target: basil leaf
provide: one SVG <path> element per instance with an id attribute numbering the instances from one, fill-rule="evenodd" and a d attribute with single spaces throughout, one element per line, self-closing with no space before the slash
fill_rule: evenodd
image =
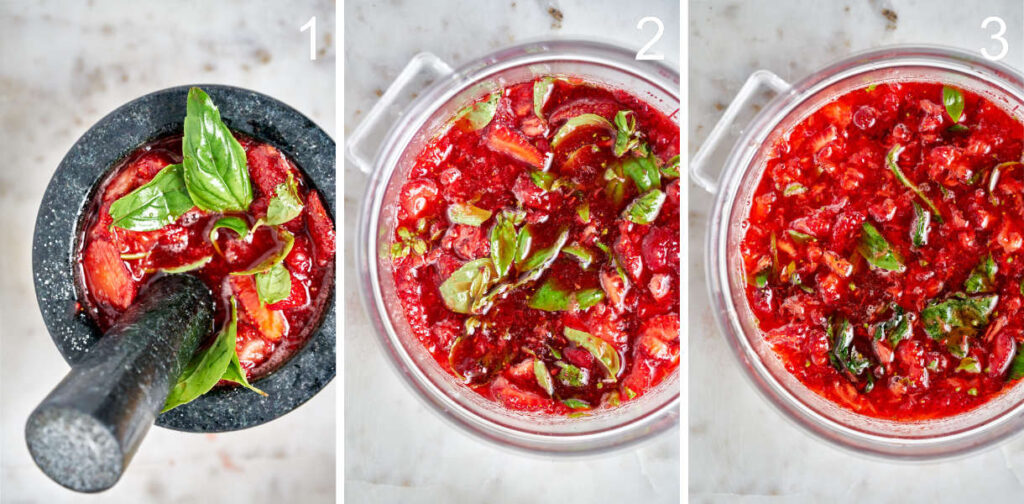
<path id="1" fill-rule="evenodd" d="M 924 209 L 917 203 L 913 201 L 914 215 L 911 227 L 911 242 L 916 247 L 920 247 L 927 245 L 929 232 L 930 232 L 931 212 Z"/>
<path id="2" fill-rule="evenodd" d="M 245 370 L 241 367 L 237 352 L 233 350 L 230 362 L 220 380 L 229 381 L 245 387 L 263 396 L 267 396 L 268 394 L 250 384 L 247 378 Z M 235 299 L 232 297 L 231 301 L 232 305 L 232 316 L 229 325 L 230 341 L 235 341 L 237 330 L 237 311 Z"/>
<path id="3" fill-rule="evenodd" d="M 1008 374 L 1008 380 L 1016 380 L 1024 377 L 1024 352 L 1021 351 L 1019 343 L 1017 346 L 1016 352 L 1010 364 Z"/>
<path id="4" fill-rule="evenodd" d="M 947 113 L 954 123 L 958 123 L 961 118 L 965 103 L 964 98 L 960 90 L 957 89 L 950 86 L 943 86 L 942 93 L 942 100 Z"/>
<path id="5" fill-rule="evenodd" d="M 169 393 L 161 412 L 166 412 L 176 407 L 189 402 L 206 393 L 214 387 L 225 373 L 233 357 L 238 358 L 235 349 L 237 325 L 237 310 L 234 298 L 231 298 L 232 312 L 230 321 L 224 326 L 215 339 L 212 345 L 195 355 L 186 366 Z"/>
<path id="6" fill-rule="evenodd" d="M 924 330 L 932 339 L 941 341 L 953 338 L 955 344 L 961 337 L 976 335 L 989 321 L 989 316 L 995 309 L 999 296 L 994 294 L 968 297 L 962 293 L 958 293 L 941 302 L 933 302 L 927 305 L 921 313 L 921 318 Z"/>
<path id="7" fill-rule="evenodd" d="M 947 128 L 947 131 L 957 133 L 969 131 L 969 129 L 967 126 L 957 123 L 959 124 L 954 124 Z"/>
<path id="8" fill-rule="evenodd" d="M 938 209 L 930 199 L 915 185 L 908 179 L 899 167 L 896 160 L 903 148 L 901 145 L 897 144 L 886 154 L 886 163 L 890 170 L 902 184 L 907 187 L 925 202 L 935 215 L 937 222 L 942 223 L 943 221 L 940 213 Z"/>
<path id="9" fill-rule="evenodd" d="M 252 275 L 268 271 L 276 265 L 280 263 L 288 256 L 292 249 L 295 241 L 294 236 L 289 232 L 281 228 L 277 228 L 278 236 L 283 242 L 282 247 L 255 266 L 247 270 L 238 272 L 231 272 L 230 275 L 237 276 L 241 276 Z"/>
<path id="10" fill-rule="evenodd" d="M 784 188 L 783 195 L 787 197 L 792 196 L 803 194 L 807 192 L 807 188 L 801 184 L 797 183 L 790 183 Z"/>
<path id="11" fill-rule="evenodd" d="M 492 260 L 488 258 L 482 258 L 468 262 L 458 269 L 440 285 L 439 289 L 446 306 L 451 310 L 458 313 L 468 314 L 473 313 L 472 309 L 474 302 L 484 296 L 485 290 L 496 276 Z"/>
<path id="12" fill-rule="evenodd" d="M 853 346 L 854 331 L 852 326 L 846 318 L 841 318 L 837 321 L 829 320 L 826 332 L 830 347 L 828 356 L 831 364 L 839 371 L 845 370 L 855 376 L 861 375 L 871 362 Z"/>
<path id="13" fill-rule="evenodd" d="M 226 228 L 233 231 L 241 238 L 245 238 L 249 231 L 247 223 L 245 220 L 239 217 L 231 216 L 226 216 L 217 220 L 211 229 L 209 236 L 210 242 L 216 246 L 219 229 Z"/>
<path id="14" fill-rule="evenodd" d="M 491 258 L 498 277 L 504 277 L 510 270 L 515 258 L 517 246 L 517 235 L 514 221 L 503 213 L 499 214 L 494 225 L 491 230 L 490 235 L 490 248 Z"/>
<path id="15" fill-rule="evenodd" d="M 184 123 L 183 152 L 184 180 L 189 194 L 196 206 L 205 211 L 246 211 L 253 198 L 253 193 L 246 163 L 246 155 L 244 150 L 221 119 L 219 111 L 207 94 L 198 88 L 190 88 L 187 101 L 187 113 Z"/>
<path id="16" fill-rule="evenodd" d="M 559 361 L 560 362 L 555 363 L 559 366 L 560 370 L 558 374 L 559 380 L 563 385 L 576 388 L 582 387 L 587 384 L 587 377 L 581 369 L 576 366 Z"/>
<path id="17" fill-rule="evenodd" d="M 660 173 L 654 160 L 654 155 L 648 157 L 640 158 L 633 157 L 622 162 L 622 172 L 634 181 L 639 192 L 644 192 L 656 188 L 660 188 Z"/>
<path id="18" fill-rule="evenodd" d="M 666 178 L 670 179 L 679 178 L 680 156 L 676 155 L 669 160 L 665 165 L 660 168 L 661 175 Z"/>
<path id="19" fill-rule="evenodd" d="M 527 303 L 530 308 L 553 312 L 558 311 L 564 311 L 570 309 L 570 293 L 563 289 L 559 288 L 557 284 L 549 279 L 531 296 Z"/>
<path id="20" fill-rule="evenodd" d="M 254 277 L 256 288 L 261 304 L 266 305 L 275 303 L 289 298 L 291 294 L 292 283 L 290 274 L 283 264 L 279 263 L 273 266 L 267 271 L 255 274 Z"/>
<path id="21" fill-rule="evenodd" d="M 995 290 L 994 282 L 998 268 L 990 253 L 974 268 L 965 282 L 964 289 L 969 294 L 988 293 Z"/>
<path id="22" fill-rule="evenodd" d="M 448 220 L 454 223 L 468 225 L 478 227 L 491 217 L 492 212 L 488 210 L 480 208 L 468 203 L 456 203 L 449 206 L 447 210 Z"/>
<path id="23" fill-rule="evenodd" d="M 875 227 L 868 222 L 862 224 L 862 233 L 857 248 L 858 252 L 873 266 L 884 270 L 900 272 L 905 270 L 902 257 L 891 246 Z"/>
<path id="24" fill-rule="evenodd" d="M 636 119 L 635 114 L 631 111 L 619 110 L 614 118 L 614 123 L 616 127 L 616 139 L 613 148 L 613 154 L 617 157 L 621 157 L 631 151 L 635 152 L 639 157 L 647 157 L 649 153 L 647 145 L 641 140 L 642 134 L 636 129 Z"/>
<path id="25" fill-rule="evenodd" d="M 659 189 L 651 189 L 634 199 L 626 208 L 624 212 L 624 217 L 634 223 L 644 225 L 652 224 L 657 218 L 666 199 L 666 195 Z"/>
<path id="26" fill-rule="evenodd" d="M 500 95 L 500 91 L 495 91 L 490 94 L 486 100 L 480 101 L 470 105 L 460 110 L 456 116 L 456 120 L 465 118 L 473 131 L 479 130 L 487 126 L 492 120 L 495 114 Z"/>
<path id="27" fill-rule="evenodd" d="M 621 368 L 621 361 L 618 352 L 614 347 L 605 341 L 586 332 L 574 329 L 569 327 L 564 327 L 564 334 L 567 339 L 580 347 L 585 349 L 593 355 L 604 367 L 612 380 L 616 380 Z"/>
<path id="28" fill-rule="evenodd" d="M 537 358 L 533 358 L 533 370 L 538 383 L 545 391 L 549 396 L 553 394 L 554 388 L 551 376 L 544 362 Z"/>
<path id="29" fill-rule="evenodd" d="M 516 250 L 514 260 L 517 270 L 524 270 L 523 264 L 525 263 L 532 246 L 532 234 L 528 226 L 524 226 L 518 233 L 516 244 Z"/>
<path id="30" fill-rule="evenodd" d="M 522 263 L 521 271 L 526 271 L 546 269 L 557 257 L 568 238 L 569 231 L 567 227 L 563 229 L 553 245 L 547 248 L 539 250 L 533 254 Z"/>
<path id="31" fill-rule="evenodd" d="M 555 182 L 557 177 L 554 173 L 537 170 L 531 170 L 529 174 L 532 182 L 538 187 L 545 191 L 551 191 Z"/>
<path id="32" fill-rule="evenodd" d="M 962 371 L 973 374 L 979 374 L 981 371 L 981 366 L 977 359 L 970 357 L 966 357 L 961 360 L 955 371 Z"/>
<path id="33" fill-rule="evenodd" d="M 113 226 L 132 231 L 151 231 L 160 229 L 174 222 L 182 215 L 195 206 L 186 189 L 182 164 L 175 164 L 164 167 L 148 182 L 112 203 L 109 210 Z"/>
<path id="34" fill-rule="evenodd" d="M 605 189 L 605 193 L 606 197 L 613 201 L 616 207 L 621 204 L 625 196 L 625 183 L 626 179 L 622 172 L 622 167 L 621 163 L 614 163 L 607 168 L 604 174 L 604 178 L 607 182 Z"/>
<path id="35" fill-rule="evenodd" d="M 603 289 L 593 288 L 591 289 L 586 289 L 578 291 L 574 294 L 575 301 L 581 310 L 585 310 L 601 302 L 606 297 Z"/>
<path id="36" fill-rule="evenodd" d="M 578 260 L 582 269 L 587 269 L 594 259 L 593 253 L 589 250 L 581 246 L 574 245 L 564 247 L 562 251 L 567 254 L 572 256 Z"/>
<path id="37" fill-rule="evenodd" d="M 553 85 L 554 79 L 550 77 L 544 77 L 534 82 L 533 89 L 533 93 L 534 111 L 537 118 L 544 119 L 543 111 L 543 107 L 549 96 Z"/>
<path id="38" fill-rule="evenodd" d="M 580 205 L 577 209 L 577 215 L 579 216 L 582 223 L 587 224 L 590 222 L 590 208 L 588 202 L 584 201 Z"/>
<path id="39" fill-rule="evenodd" d="M 813 236 L 808 234 L 793 230 L 787 230 L 787 232 L 796 242 L 801 244 L 814 241 L 818 240 Z"/>
<path id="40" fill-rule="evenodd" d="M 200 269 L 210 262 L 213 258 L 213 255 L 203 257 L 193 262 L 179 266 L 170 268 L 160 268 L 160 271 L 169 274 L 176 274 L 188 272 Z"/>
<path id="41" fill-rule="evenodd" d="M 890 318 L 880 323 L 875 325 L 873 333 L 874 340 L 887 340 L 894 350 L 901 341 L 911 338 L 912 333 L 912 328 L 913 314 L 905 312 L 903 308 L 896 304 L 892 304 L 893 313 Z"/>
<path id="42" fill-rule="evenodd" d="M 562 401 L 565 405 L 573 409 L 590 409 L 591 407 L 589 403 L 583 400 L 578 399 L 574 398 L 563 399 Z"/>
<path id="43" fill-rule="evenodd" d="M 552 149 L 556 149 L 566 138 L 578 128 L 587 127 L 593 127 L 605 129 L 611 132 L 615 132 L 615 127 L 608 120 L 601 116 L 591 113 L 587 113 L 570 118 L 556 133 L 552 139 L 550 145 Z"/>
<path id="44" fill-rule="evenodd" d="M 302 212 L 303 206 L 298 194 L 297 185 L 292 174 L 288 172 L 288 179 L 286 183 L 280 184 L 275 188 L 275 195 L 270 199 L 267 210 L 265 223 L 269 225 L 278 225 L 286 223 L 299 216 Z"/>

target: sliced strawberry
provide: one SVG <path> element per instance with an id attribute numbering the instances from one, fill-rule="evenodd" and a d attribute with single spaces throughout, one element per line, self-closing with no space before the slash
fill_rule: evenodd
<path id="1" fill-rule="evenodd" d="M 403 186 L 400 196 L 400 204 L 406 215 L 402 218 L 414 219 L 417 218 L 432 208 L 437 203 L 438 190 L 437 186 L 431 179 L 415 179 L 408 182 Z"/>
<path id="2" fill-rule="evenodd" d="M 259 298 L 254 281 L 252 276 L 231 276 L 230 281 L 233 291 L 238 299 L 240 310 L 240 319 L 257 327 L 262 334 L 264 338 L 274 341 L 279 340 L 288 329 L 286 319 L 280 311 L 273 311 L 262 305 Z"/>
<path id="3" fill-rule="evenodd" d="M 261 337 L 261 333 L 254 327 L 245 323 L 239 323 L 237 327 L 236 346 L 236 350 L 242 368 L 247 370 L 265 361 L 271 349 L 265 340 Z"/>
<path id="4" fill-rule="evenodd" d="M 1013 336 L 1013 331 L 1004 330 L 998 333 L 994 338 L 988 361 L 988 373 L 990 377 L 996 378 L 1001 376 L 1005 373 L 1018 349 L 1016 342 Z"/>
<path id="5" fill-rule="evenodd" d="M 571 118 L 579 116 L 583 114 L 595 114 L 603 117 L 611 121 L 617 113 L 622 107 L 612 99 L 596 98 L 591 98 L 587 97 L 569 101 L 561 104 L 548 115 L 548 121 L 552 124 L 558 124 Z"/>
<path id="6" fill-rule="evenodd" d="M 90 291 L 97 300 L 107 303 L 120 310 L 126 309 L 132 302 L 136 294 L 136 287 L 127 268 L 121 259 L 118 251 L 109 241 L 101 239 L 93 239 L 83 253 L 83 267 L 87 285 Z"/>
<path id="7" fill-rule="evenodd" d="M 292 250 L 284 261 L 290 271 L 304 274 L 308 274 L 312 268 L 312 263 L 311 252 L 312 246 L 309 239 L 304 235 L 296 235 Z"/>
<path id="8" fill-rule="evenodd" d="M 310 191 L 307 201 L 306 214 L 306 222 L 315 245 L 314 254 L 319 266 L 325 266 L 334 258 L 336 247 L 335 238 L 336 238 L 334 226 L 316 191 Z"/>
<path id="9" fill-rule="evenodd" d="M 520 389 L 507 380 L 504 376 L 500 376 L 494 380 L 490 386 L 490 390 L 492 395 L 496 400 L 510 409 L 522 411 L 536 411 L 541 410 L 550 405 L 550 401 L 538 394 Z"/>
<path id="10" fill-rule="evenodd" d="M 151 151 L 142 156 L 133 163 L 136 175 L 136 186 L 144 184 L 150 181 L 156 174 L 169 165 L 174 164 L 172 159 L 160 152 Z"/>
<path id="11" fill-rule="evenodd" d="M 267 310 L 279 310 L 304 307 L 308 302 L 309 298 L 307 280 L 298 278 L 295 274 L 291 274 L 291 289 L 289 297 L 278 302 L 266 305 Z"/>
<path id="12" fill-rule="evenodd" d="M 639 347 L 646 351 L 648 355 L 663 360 L 668 360 L 674 362 L 678 361 L 679 355 L 678 343 L 680 336 L 680 322 L 677 314 L 667 314 L 654 317 L 646 321 L 641 328 L 639 342 Z"/>
<path id="13" fill-rule="evenodd" d="M 286 183 L 288 174 L 291 170 L 286 159 L 276 148 L 265 144 L 261 144 L 247 152 L 247 162 L 252 180 L 263 195 L 271 196 L 276 193 L 276 187 L 280 184 Z"/>
<path id="14" fill-rule="evenodd" d="M 537 168 L 542 168 L 544 164 L 544 157 L 539 150 L 535 147 L 521 134 L 504 126 L 496 126 L 485 136 L 485 143 L 491 150 L 508 156 Z"/>

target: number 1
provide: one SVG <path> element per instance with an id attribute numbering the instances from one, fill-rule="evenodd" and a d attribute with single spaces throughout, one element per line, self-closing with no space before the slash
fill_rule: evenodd
<path id="1" fill-rule="evenodd" d="M 310 37 L 309 58 L 311 61 L 316 60 L 316 16 L 311 17 L 307 23 L 300 28 L 300 32 L 304 32 L 308 29 L 310 32 Z"/>

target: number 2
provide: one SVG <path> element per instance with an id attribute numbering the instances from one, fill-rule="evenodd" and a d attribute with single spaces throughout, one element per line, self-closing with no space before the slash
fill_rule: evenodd
<path id="1" fill-rule="evenodd" d="M 1001 50 L 995 55 L 991 55 L 986 48 L 981 48 L 980 51 L 984 58 L 994 61 L 997 61 L 1005 57 L 1008 51 L 1008 41 L 1002 36 L 1005 34 L 1007 27 L 1005 22 L 1001 17 L 991 16 L 984 19 L 981 25 L 981 29 L 986 29 L 988 25 L 994 22 L 998 25 L 998 32 L 991 36 L 991 39 L 999 41 L 1001 45 Z"/>
<path id="2" fill-rule="evenodd" d="M 300 28 L 300 33 L 305 31 L 308 29 L 310 32 L 310 37 L 309 58 L 311 61 L 316 60 L 316 17 L 312 16 L 307 23 Z"/>
<path id="3" fill-rule="evenodd" d="M 663 34 L 664 30 L 664 23 L 657 17 L 648 16 L 641 19 L 637 25 L 637 30 L 642 30 L 647 23 L 652 22 L 656 25 L 657 30 L 652 39 L 637 52 L 635 60 L 664 60 L 664 55 L 659 53 L 648 53 L 647 51 L 659 41 Z"/>

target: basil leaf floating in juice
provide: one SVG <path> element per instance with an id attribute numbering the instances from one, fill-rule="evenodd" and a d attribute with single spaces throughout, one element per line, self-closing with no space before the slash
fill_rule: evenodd
<path id="1" fill-rule="evenodd" d="M 442 298 L 446 306 L 451 310 L 458 313 L 468 314 L 473 313 L 471 309 L 475 301 L 484 295 L 483 289 L 490 285 L 490 280 L 496 277 L 492 260 L 488 258 L 482 258 L 468 262 L 458 269 L 441 284 L 439 288 Z"/>
<path id="2" fill-rule="evenodd" d="M 967 336 L 975 336 L 989 321 L 989 316 L 995 309 L 999 296 L 994 294 L 975 296 L 967 296 L 959 292 L 940 302 L 933 301 L 927 305 L 921 313 L 921 320 L 925 331 L 932 339 L 942 341 L 952 337 Z"/>
<path id="3" fill-rule="evenodd" d="M 633 180 L 639 192 L 644 192 L 653 189 L 660 188 L 661 184 L 659 171 L 654 157 L 652 156 L 641 158 L 632 157 L 622 162 L 622 172 Z"/>
<path id="4" fill-rule="evenodd" d="M 476 227 L 480 226 L 491 217 L 492 213 L 491 211 L 477 207 L 469 203 L 454 203 L 447 208 L 447 216 L 449 220 L 454 223 L 468 225 Z"/>
<path id="5" fill-rule="evenodd" d="M 787 230 L 787 232 L 794 241 L 801 244 L 817 241 L 817 240 L 814 236 L 794 230 Z"/>
<path id="6" fill-rule="evenodd" d="M 245 370 L 242 368 L 236 351 L 232 351 L 230 361 L 221 378 L 223 380 L 232 382 L 247 388 L 263 396 L 267 396 L 268 394 L 250 384 L 247 378 Z M 235 341 L 237 336 L 237 310 L 236 301 L 234 297 L 231 298 L 231 319 L 227 328 L 229 341 Z"/>
<path id="7" fill-rule="evenodd" d="M 487 99 L 468 106 L 462 109 L 456 116 L 456 120 L 465 119 L 470 126 L 471 130 L 480 130 L 487 126 L 492 120 L 494 116 L 500 96 L 500 92 L 496 91 L 489 95 Z"/>
<path id="8" fill-rule="evenodd" d="M 275 195 L 270 199 L 266 214 L 265 223 L 269 225 L 278 225 L 283 224 L 292 220 L 300 215 L 304 206 L 299 198 L 297 186 L 293 175 L 289 172 L 287 182 L 278 185 L 275 189 Z"/>
<path id="9" fill-rule="evenodd" d="M 636 129 L 636 119 L 635 115 L 632 111 L 624 110 L 619 110 L 614 118 L 614 122 L 616 129 L 616 137 L 613 149 L 613 154 L 617 157 L 621 157 L 630 152 L 635 152 L 637 156 L 646 158 L 649 154 L 649 150 L 646 144 L 642 140 L 642 133 Z"/>
<path id="10" fill-rule="evenodd" d="M 554 388 L 551 376 L 544 362 L 537 358 L 533 358 L 533 369 L 537 382 L 541 387 L 550 397 L 554 392 Z"/>
<path id="11" fill-rule="evenodd" d="M 550 77 L 544 77 L 534 82 L 533 89 L 533 95 L 534 111 L 537 118 L 544 120 L 543 108 L 547 101 L 553 86 L 554 79 Z"/>
<path id="12" fill-rule="evenodd" d="M 559 380 L 563 385 L 576 388 L 586 386 L 588 382 L 588 377 L 583 370 L 576 366 L 559 361 L 555 363 L 560 369 L 558 375 Z"/>
<path id="13" fill-rule="evenodd" d="M 290 274 L 283 264 L 277 263 L 265 272 L 255 274 L 254 277 L 257 293 L 261 303 L 264 305 L 276 303 L 289 298 L 291 294 L 292 283 Z"/>
<path id="14" fill-rule="evenodd" d="M 216 244 L 218 236 L 219 229 L 228 229 L 233 231 L 237 234 L 239 238 L 245 238 L 249 231 L 248 225 L 245 220 L 239 217 L 231 216 L 225 216 L 216 221 L 209 234 L 210 242 Z"/>
<path id="15" fill-rule="evenodd" d="M 586 113 L 570 118 L 555 134 L 551 141 L 550 145 L 552 149 L 557 149 L 562 142 L 574 132 L 578 129 L 585 128 L 595 128 L 603 130 L 610 134 L 615 132 L 616 130 L 612 123 L 603 117 L 592 113 Z"/>
<path id="16" fill-rule="evenodd" d="M 637 224 L 646 225 L 653 223 L 657 218 L 666 199 L 666 194 L 659 189 L 652 189 L 637 197 L 627 206 L 624 212 L 624 217 L 630 221 Z"/>
<path id="17" fill-rule="evenodd" d="M 564 336 L 570 341 L 589 352 L 601 363 L 608 373 L 610 379 L 616 380 L 621 369 L 621 362 L 620 357 L 617 351 L 612 345 L 605 341 L 586 332 L 568 327 L 564 327 Z"/>
<path id="18" fill-rule="evenodd" d="M 211 345 L 194 356 L 182 371 L 176 383 L 172 388 L 167 398 L 162 412 L 168 411 L 176 407 L 189 402 L 204 394 L 213 388 L 224 375 L 233 356 L 237 357 L 235 349 L 237 325 L 237 312 L 234 298 L 231 299 L 232 313 L 231 319 L 221 330 Z"/>
<path id="19" fill-rule="evenodd" d="M 246 211 L 254 198 L 246 161 L 246 153 L 221 119 L 219 111 L 207 94 L 198 88 L 190 88 L 187 101 L 187 113 L 184 123 L 183 150 L 184 179 L 188 192 L 196 206 L 205 211 Z"/>
<path id="20" fill-rule="evenodd" d="M 889 243 L 872 224 L 865 222 L 862 225 L 862 233 L 857 248 L 858 252 L 873 266 L 882 269 L 890 271 L 901 272 L 905 270 L 902 257 L 892 247 Z"/>
<path id="21" fill-rule="evenodd" d="M 995 276 L 998 270 L 997 266 L 990 253 L 972 271 L 966 280 L 964 286 L 965 290 L 968 294 L 989 293 L 994 291 Z"/>
<path id="22" fill-rule="evenodd" d="M 853 346 L 854 329 L 846 318 L 841 318 L 837 321 L 829 320 L 826 330 L 827 337 L 830 345 L 830 350 L 828 355 L 830 363 L 839 371 L 845 370 L 855 376 L 861 375 L 871 362 Z"/>
<path id="23" fill-rule="evenodd" d="M 276 228 L 278 233 L 278 237 L 282 244 L 280 248 L 258 264 L 248 270 L 236 272 L 231 272 L 230 275 L 239 276 L 252 275 L 268 271 L 276 265 L 281 263 L 290 253 L 294 245 L 295 238 L 291 233 L 281 228 Z"/>
<path id="24" fill-rule="evenodd" d="M 961 359 L 959 364 L 955 370 L 956 371 L 963 371 L 967 373 L 973 374 L 977 374 L 981 373 L 982 369 L 980 364 L 976 358 L 966 357 Z"/>
<path id="25" fill-rule="evenodd" d="M 889 319 L 879 323 L 874 326 L 873 335 L 873 340 L 884 340 L 888 341 L 894 350 L 901 341 L 911 338 L 912 333 L 912 324 L 914 317 L 914 313 L 908 313 L 900 306 L 896 304 L 892 304 L 893 313 Z"/>
<path id="26" fill-rule="evenodd" d="M 1024 352 L 1022 352 L 1019 344 L 1018 343 L 1015 354 L 1009 365 L 1008 380 L 1016 380 L 1024 377 Z"/>
<path id="27" fill-rule="evenodd" d="M 517 269 L 521 271 L 524 269 L 523 266 L 532 248 L 532 234 L 528 226 L 523 226 L 518 233 L 516 244 L 516 250 L 514 258 L 514 263 Z"/>
<path id="28" fill-rule="evenodd" d="M 520 270 L 527 272 L 546 269 L 557 257 L 568 238 L 569 232 L 568 228 L 563 228 L 554 244 L 547 248 L 538 250 L 523 261 Z"/>
<path id="29" fill-rule="evenodd" d="M 959 123 L 961 118 L 965 103 L 964 98 L 960 90 L 950 86 L 943 86 L 942 93 L 942 99 L 946 112 L 954 123 Z"/>
<path id="30" fill-rule="evenodd" d="M 527 304 L 531 308 L 546 311 L 565 311 L 569 309 L 571 305 L 569 292 L 559 287 L 556 283 L 549 279 L 548 281 L 544 282 L 541 286 L 529 299 Z"/>
<path id="31" fill-rule="evenodd" d="M 605 297 L 603 289 L 593 288 L 591 289 L 586 289 L 575 292 L 574 297 L 579 309 L 585 310 L 601 302 Z"/>
<path id="32" fill-rule="evenodd" d="M 210 256 L 206 256 L 192 262 L 175 267 L 167 268 L 160 268 L 159 271 L 170 274 L 178 274 L 193 271 L 200 269 L 210 262 L 214 258 L 211 254 Z"/>
<path id="33" fill-rule="evenodd" d="M 570 408 L 579 410 L 584 409 L 590 409 L 591 407 L 589 403 L 583 400 L 578 399 L 574 398 L 570 398 L 562 400 L 563 404 L 564 404 Z"/>
<path id="34" fill-rule="evenodd" d="M 515 259 L 517 246 L 517 235 L 514 218 L 509 218 L 504 211 L 496 217 L 496 221 L 490 232 L 490 251 L 493 264 L 497 273 L 498 277 L 504 277 L 510 270 Z"/>
<path id="35" fill-rule="evenodd" d="M 886 163 L 890 170 L 902 184 L 907 187 L 925 202 L 935 215 L 937 222 L 942 223 L 943 221 L 940 213 L 938 209 L 930 199 L 915 185 L 908 179 L 899 167 L 897 163 L 897 159 L 900 153 L 903 149 L 902 145 L 897 144 L 886 154 Z"/>
<path id="36" fill-rule="evenodd" d="M 557 178 L 555 174 L 539 170 L 531 170 L 529 175 L 530 175 L 531 180 L 536 186 L 545 191 L 551 191 Z"/>
<path id="37" fill-rule="evenodd" d="M 787 197 L 792 196 L 803 194 L 807 192 L 807 188 L 801 184 L 793 182 L 787 185 L 783 191 L 783 195 Z"/>
<path id="38" fill-rule="evenodd" d="M 579 262 L 582 269 L 587 269 L 594 259 L 594 256 L 592 252 L 584 247 L 577 245 L 567 246 L 563 248 L 563 252 L 577 259 Z"/>
<path id="39" fill-rule="evenodd" d="M 664 178 L 671 179 L 679 178 L 680 156 L 676 155 L 669 160 L 666 164 L 659 168 L 661 174 Z"/>
<path id="40" fill-rule="evenodd" d="M 929 232 L 930 232 L 931 212 L 922 208 L 917 202 L 913 202 L 914 216 L 911 225 L 911 242 L 916 247 L 921 247 L 927 245 Z"/>
<path id="41" fill-rule="evenodd" d="M 174 222 L 182 215 L 195 206 L 186 188 L 182 164 L 173 164 L 161 169 L 150 181 L 113 202 L 108 210 L 113 221 L 112 226 L 133 231 L 151 231 L 160 229 Z"/>
<path id="42" fill-rule="evenodd" d="M 586 224 L 590 223 L 590 207 L 588 202 L 584 201 L 580 205 L 577 209 L 577 213 L 582 223 Z"/>

